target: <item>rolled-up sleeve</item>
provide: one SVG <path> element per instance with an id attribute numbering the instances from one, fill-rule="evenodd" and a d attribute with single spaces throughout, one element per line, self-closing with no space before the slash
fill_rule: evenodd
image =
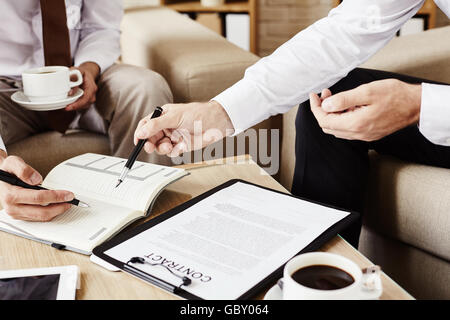
<path id="1" fill-rule="evenodd" d="M 439 85 L 426 83 L 422 83 L 422 96 L 420 116 L 419 129 L 422 134 L 430 141 L 435 144 L 447 146 L 450 146 L 450 85 Z"/>
<path id="2" fill-rule="evenodd" d="M 102 72 L 112 65 L 116 61 L 120 55 L 120 25 L 123 14 L 123 6 L 121 0 L 110 0 L 106 1 L 84 1 L 83 6 L 81 20 L 81 31 L 79 44 L 74 56 L 75 67 L 85 62 L 91 61 L 98 64 Z"/>

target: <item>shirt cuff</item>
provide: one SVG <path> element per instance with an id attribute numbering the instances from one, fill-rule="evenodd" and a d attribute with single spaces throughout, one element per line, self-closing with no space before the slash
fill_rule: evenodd
<path id="1" fill-rule="evenodd" d="M 74 66 L 76 66 L 77 67 L 86 62 L 92 62 L 96 63 L 99 67 L 100 69 L 100 73 L 104 72 L 106 69 L 110 67 L 113 63 L 109 57 L 104 57 L 98 54 L 91 54 L 93 53 L 87 54 L 81 53 L 76 56 L 74 62 Z"/>
<path id="2" fill-rule="evenodd" d="M 433 143 L 439 145 L 450 146 L 450 86 L 446 85 L 439 85 L 426 83 L 422 83 L 422 94 L 420 116 L 419 129 L 423 136 Z"/>
<path id="3" fill-rule="evenodd" d="M 255 85 L 245 79 L 242 79 L 226 90 L 221 93 L 211 100 L 213 100 L 221 104 L 227 113 L 235 129 L 233 136 L 235 136 L 247 129 L 255 125 L 271 116 L 270 112 L 264 106 L 267 104 L 255 86 Z"/>

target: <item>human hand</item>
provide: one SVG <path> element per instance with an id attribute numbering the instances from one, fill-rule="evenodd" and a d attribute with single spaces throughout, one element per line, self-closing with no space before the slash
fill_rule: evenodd
<path id="1" fill-rule="evenodd" d="M 147 139 L 143 149 L 148 153 L 156 152 L 160 154 L 164 154 L 174 158 L 184 152 L 202 148 L 225 137 L 234 133 L 234 128 L 224 108 L 217 101 L 212 101 L 205 103 L 171 104 L 162 106 L 163 112 L 160 117 L 151 120 L 151 114 L 140 121 L 135 132 L 134 141 L 135 145 L 141 139 Z"/>
<path id="2" fill-rule="evenodd" d="M 87 62 L 82 64 L 78 67 L 73 67 L 70 69 L 78 69 L 82 73 L 83 77 L 83 82 L 80 87 L 83 89 L 84 93 L 79 99 L 70 105 L 66 106 L 65 110 L 68 111 L 81 110 L 89 108 L 96 100 L 96 93 L 98 88 L 96 83 L 96 79 L 100 72 L 100 67 L 95 63 L 91 62 Z M 77 87 L 71 89 L 69 95 L 73 94 L 77 88 Z"/>
<path id="3" fill-rule="evenodd" d="M 35 221 L 49 221 L 68 210 L 72 205 L 64 202 L 74 200 L 74 194 L 68 191 L 52 190 L 34 190 L 26 189 L 8 184 L 0 181 L 0 204 L 11 217 L 18 220 Z M 42 178 L 40 174 L 30 166 L 25 163 L 21 158 L 13 156 L 6 156 L 6 153 L 1 150 L 0 155 L 0 169 L 13 174 L 23 181 L 31 185 L 37 185 L 42 182 Z"/>
<path id="4" fill-rule="evenodd" d="M 372 141 L 378 140 L 401 129 L 419 121 L 421 100 L 421 84 L 410 84 L 394 79 L 378 80 L 334 95 L 326 88 L 322 93 L 321 99 L 314 93 L 310 94 L 311 109 L 323 131 L 336 137 L 349 140 Z"/>

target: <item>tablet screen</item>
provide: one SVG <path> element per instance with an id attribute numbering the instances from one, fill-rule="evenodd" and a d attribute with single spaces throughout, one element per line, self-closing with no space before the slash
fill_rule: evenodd
<path id="1" fill-rule="evenodd" d="M 10 278 L 0 279 L 0 300 L 56 300 L 58 291 L 58 287 L 60 279 L 60 274 L 52 274 L 50 275 L 33 276 Z"/>

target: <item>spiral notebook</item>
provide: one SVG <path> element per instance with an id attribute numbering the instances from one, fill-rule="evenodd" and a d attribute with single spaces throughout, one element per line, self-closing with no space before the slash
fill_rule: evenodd
<path id="1" fill-rule="evenodd" d="M 247 299 L 261 292 L 263 288 L 280 277 L 285 263 L 298 253 L 316 250 L 336 235 L 344 228 L 358 220 L 358 213 L 350 212 L 315 203 L 240 180 L 231 180 L 127 232 L 116 237 L 94 249 L 93 254 L 98 258 L 136 277 L 186 299 Z"/>

